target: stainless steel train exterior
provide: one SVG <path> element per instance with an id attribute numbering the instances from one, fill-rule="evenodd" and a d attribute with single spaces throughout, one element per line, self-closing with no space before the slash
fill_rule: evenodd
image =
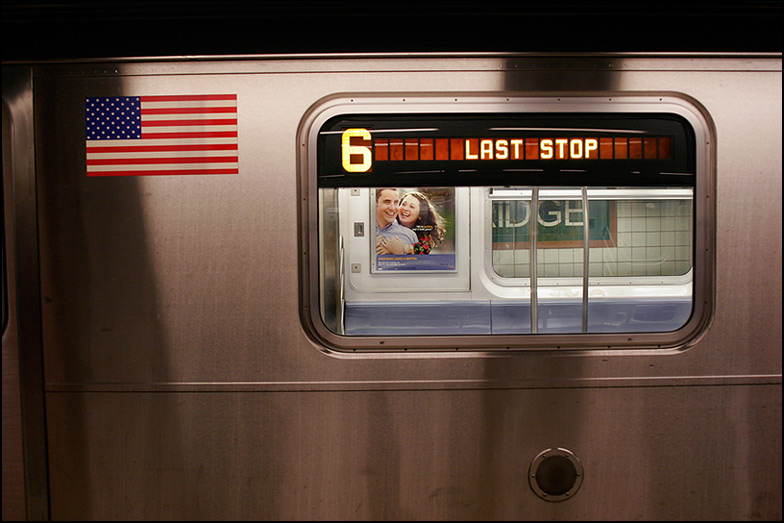
<path id="1" fill-rule="evenodd" d="M 781 520 L 782 489 L 781 282 L 782 81 L 780 53 L 732 54 L 482 54 L 321 55 L 105 60 L 3 65 L 3 177 L 7 310 L 3 336 L 3 516 L 33 519 L 405 519 L 498 520 L 547 519 Z M 470 102 L 542 99 L 607 110 L 611 99 L 680 100 L 698 113 L 703 131 L 696 138 L 703 186 L 697 193 L 695 272 L 699 275 L 701 321 L 688 336 L 659 347 L 639 339 L 604 349 L 581 338 L 538 338 L 512 350 L 467 336 L 390 342 L 391 350 L 332 346 L 343 334 L 338 327 L 323 337 L 311 310 L 326 291 L 310 285 L 323 276 L 313 249 L 329 250 L 323 230 L 325 208 L 315 201 L 311 122 L 337 99 L 348 105 L 381 96 L 398 107 L 415 100 L 452 100 L 451 112 Z M 224 94 L 236 95 L 237 173 L 91 177 L 85 151 L 85 102 L 89 98 Z M 564 459 L 554 476 L 572 474 L 565 491 L 549 490 L 536 477 L 547 452 Z M 471 256 L 471 272 L 491 258 Z"/>

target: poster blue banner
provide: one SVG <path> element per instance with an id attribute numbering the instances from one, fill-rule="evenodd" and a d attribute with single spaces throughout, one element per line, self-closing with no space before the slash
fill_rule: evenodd
<path id="1" fill-rule="evenodd" d="M 455 270 L 455 253 L 449 254 L 409 255 L 377 255 L 376 271 L 405 271 L 409 270 L 414 271 L 450 271 Z"/>

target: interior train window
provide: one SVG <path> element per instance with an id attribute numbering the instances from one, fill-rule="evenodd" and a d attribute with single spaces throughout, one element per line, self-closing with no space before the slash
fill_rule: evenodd
<path id="1" fill-rule="evenodd" d="M 300 165 L 301 315 L 308 334 L 328 349 L 340 351 L 484 351 L 678 349 L 689 346 L 707 327 L 712 309 L 714 222 L 713 128 L 708 115 L 694 102 L 679 96 L 626 95 L 601 97 L 393 96 L 334 97 L 318 103 L 304 118 L 300 130 Z"/>

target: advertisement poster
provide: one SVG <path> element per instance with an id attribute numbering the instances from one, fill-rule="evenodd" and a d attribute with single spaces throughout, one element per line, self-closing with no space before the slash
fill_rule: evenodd
<path id="1" fill-rule="evenodd" d="M 372 238 L 372 246 L 375 250 L 373 269 L 375 273 L 410 272 L 452 272 L 456 271 L 455 242 L 455 187 L 384 187 L 371 190 L 371 207 L 375 222 L 375 232 Z"/>

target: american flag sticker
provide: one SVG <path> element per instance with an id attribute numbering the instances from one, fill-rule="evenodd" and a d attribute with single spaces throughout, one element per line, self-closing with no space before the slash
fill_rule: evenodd
<path id="1" fill-rule="evenodd" d="M 86 167 L 88 176 L 206 175 L 219 174 L 238 174 L 237 94 L 219 95 L 178 95 L 111 97 L 93 97 L 85 99 L 86 145 Z"/>

